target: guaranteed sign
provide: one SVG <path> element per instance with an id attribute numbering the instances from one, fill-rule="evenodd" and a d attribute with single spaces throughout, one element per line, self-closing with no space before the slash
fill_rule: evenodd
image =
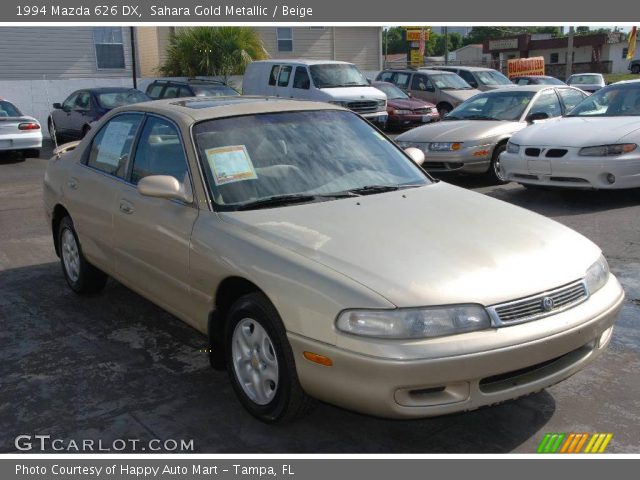
<path id="1" fill-rule="evenodd" d="M 545 75 L 545 64 L 544 57 L 540 56 L 540 57 L 509 59 L 507 67 L 507 74 L 510 79 L 515 76 L 526 75 Z"/>

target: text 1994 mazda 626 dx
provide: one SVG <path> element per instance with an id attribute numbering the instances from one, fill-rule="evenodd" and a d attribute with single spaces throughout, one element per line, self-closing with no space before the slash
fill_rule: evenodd
<path id="1" fill-rule="evenodd" d="M 402 151 L 359 116 L 335 105 L 246 97 L 209 99 L 171 99 L 122 107 L 108 114 L 75 149 L 66 148 L 50 161 L 45 178 L 45 204 L 67 284 L 78 293 L 98 291 L 110 275 L 211 337 L 213 366 L 227 368 L 237 397 L 252 414 L 265 421 L 289 420 L 299 415 L 315 398 L 358 411 L 386 417 L 422 417 L 472 409 L 537 391 L 573 375 L 599 355 L 608 343 L 624 294 L 597 246 L 568 228 L 518 207 L 432 179 L 415 164 L 423 160 L 420 150 Z"/>

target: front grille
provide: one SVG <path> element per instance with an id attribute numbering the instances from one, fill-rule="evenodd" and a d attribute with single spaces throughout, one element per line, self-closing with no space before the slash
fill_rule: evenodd
<path id="1" fill-rule="evenodd" d="M 444 162 L 423 162 L 422 167 L 426 170 L 449 170 Z"/>
<path id="2" fill-rule="evenodd" d="M 566 155 L 567 151 L 566 149 L 549 149 L 546 154 L 546 157 L 551 158 L 561 158 L 565 155 Z"/>
<path id="3" fill-rule="evenodd" d="M 525 151 L 526 156 L 537 157 L 540 155 L 541 151 L 541 149 L 539 148 L 526 148 Z"/>
<path id="4" fill-rule="evenodd" d="M 524 322 L 534 320 L 558 313 L 573 307 L 586 300 L 588 296 L 586 287 L 583 281 L 579 281 L 550 291 L 545 292 L 521 299 L 489 307 L 489 312 L 497 326 L 505 326 Z"/>
<path id="5" fill-rule="evenodd" d="M 378 103 L 375 101 L 354 101 L 348 103 L 347 106 L 350 109 L 358 113 L 367 113 L 376 112 L 378 109 Z"/>
<path id="6" fill-rule="evenodd" d="M 422 115 L 431 113 L 431 109 L 429 108 L 419 108 L 421 109 L 417 109 L 413 110 L 413 113 L 416 114 L 422 114 Z"/>
<path id="7" fill-rule="evenodd" d="M 574 177 L 567 177 L 551 176 L 550 180 L 559 182 L 580 183 L 589 183 L 588 180 L 582 178 Z"/>

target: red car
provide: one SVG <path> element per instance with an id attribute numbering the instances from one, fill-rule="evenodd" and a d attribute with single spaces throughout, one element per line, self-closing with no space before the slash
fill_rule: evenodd
<path id="1" fill-rule="evenodd" d="M 440 120 L 440 115 L 435 105 L 416 98 L 413 98 L 393 84 L 386 82 L 376 82 L 372 82 L 372 86 L 384 92 L 387 96 L 387 110 L 388 114 L 387 129 L 394 130 L 409 128 Z"/>

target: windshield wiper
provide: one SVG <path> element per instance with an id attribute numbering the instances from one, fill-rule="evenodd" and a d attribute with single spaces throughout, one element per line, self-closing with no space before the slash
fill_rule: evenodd
<path id="1" fill-rule="evenodd" d="M 400 185 L 369 185 L 349 190 L 347 191 L 353 194 L 363 195 L 367 195 L 381 193 L 403 189 L 412 188 L 417 188 L 423 185 L 417 184 L 402 184 Z"/>
<path id="2" fill-rule="evenodd" d="M 317 199 L 318 195 L 300 194 L 288 194 L 284 195 L 278 195 L 252 201 L 238 206 L 236 210 L 247 210 L 289 205 L 299 203 L 311 202 Z"/>
<path id="3" fill-rule="evenodd" d="M 472 120 L 498 120 L 497 118 L 489 116 L 483 115 L 470 115 L 466 117 L 465 118 L 465 119 Z"/>

